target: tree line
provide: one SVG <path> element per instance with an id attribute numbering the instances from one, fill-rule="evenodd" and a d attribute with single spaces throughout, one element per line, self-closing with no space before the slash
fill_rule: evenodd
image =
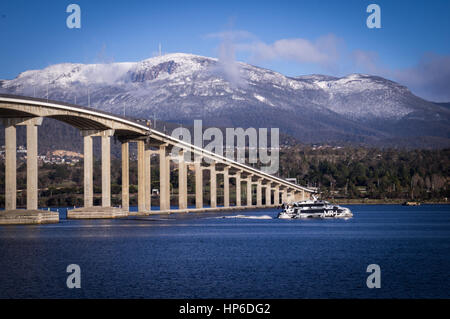
<path id="1" fill-rule="evenodd" d="M 450 149 L 436 150 L 407 150 L 345 147 L 341 148 L 333 147 L 302 147 L 296 146 L 281 150 L 280 159 L 280 176 L 297 178 L 299 184 L 316 187 L 322 192 L 325 197 L 384 199 L 406 199 L 444 201 L 449 197 L 450 157 Z"/>
<path id="2" fill-rule="evenodd" d="M 344 147 L 314 147 L 297 145 L 284 147 L 280 150 L 280 162 L 278 176 L 296 178 L 299 184 L 317 189 L 323 198 L 336 199 L 346 199 L 409 200 L 445 202 L 449 196 L 450 164 L 449 166 L 450 149 L 436 150 L 409 150 Z M 83 206 L 83 161 L 74 165 L 54 164 L 48 163 L 39 165 L 39 206 Z M 113 158 L 111 162 L 111 189 L 113 205 L 121 205 L 121 164 L 119 159 Z M 26 206 L 26 161 L 19 159 L 17 172 L 18 206 Z M 94 204 L 100 205 L 101 197 L 101 162 L 98 157 L 94 162 Z M 130 160 L 130 205 L 137 205 L 137 161 Z M 152 160 L 152 189 L 159 190 L 159 172 L 158 157 Z M 4 208 L 5 174 L 4 161 L 0 165 L 0 206 Z M 178 187 L 178 173 L 176 167 L 172 171 L 170 181 L 172 194 L 176 194 Z M 194 193 L 194 173 L 189 171 L 188 176 L 189 192 Z M 208 191 L 209 174 L 205 171 L 205 191 Z M 218 199 L 221 195 L 220 185 L 223 181 L 219 179 Z M 234 178 L 229 183 L 234 187 Z M 207 203 L 208 194 L 204 194 Z M 188 201 L 193 201 L 192 195 Z"/>

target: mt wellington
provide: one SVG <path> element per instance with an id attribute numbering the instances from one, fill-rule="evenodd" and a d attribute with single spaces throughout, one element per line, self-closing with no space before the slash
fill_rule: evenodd
<path id="1" fill-rule="evenodd" d="M 288 135 L 305 144 L 321 143 L 386 147 L 437 148 L 450 147 L 450 109 L 444 104 L 433 103 L 416 96 L 405 86 L 381 77 L 362 74 L 352 74 L 342 77 L 315 75 L 289 77 L 270 70 L 239 62 L 223 62 L 218 59 L 188 54 L 176 53 L 156 57 L 137 62 L 94 64 L 82 64 L 68 63 L 52 65 L 44 69 L 25 71 L 12 80 L 0 80 L 0 93 L 32 96 L 82 105 L 136 118 L 155 119 L 187 125 L 192 125 L 194 119 L 202 119 L 205 126 L 229 127 L 278 127 L 281 133 Z"/>

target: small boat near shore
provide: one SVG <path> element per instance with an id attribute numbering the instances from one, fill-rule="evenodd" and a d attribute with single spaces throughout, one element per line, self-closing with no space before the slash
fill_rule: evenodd
<path id="1" fill-rule="evenodd" d="M 282 206 L 283 210 L 278 214 L 278 219 L 301 219 L 318 218 L 322 219 L 329 218 L 340 218 L 347 219 L 353 217 L 351 210 L 345 207 L 333 204 L 327 201 L 319 200 L 316 197 L 311 200 L 307 200 L 303 201 L 295 202 L 291 204 L 283 204 Z"/>
<path id="2" fill-rule="evenodd" d="M 402 204 L 404 206 L 419 206 L 421 205 L 420 202 L 412 201 L 407 201 Z"/>

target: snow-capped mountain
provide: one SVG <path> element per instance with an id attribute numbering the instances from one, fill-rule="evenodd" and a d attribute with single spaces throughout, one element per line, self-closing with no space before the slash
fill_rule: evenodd
<path id="1" fill-rule="evenodd" d="M 217 59 L 194 55 L 177 53 L 152 58 L 138 62 L 134 62 L 86 65 L 67 63 L 50 66 L 42 70 L 23 71 L 16 79 L 0 81 L 0 92 L 14 94 L 41 97 L 47 96 L 51 99 L 86 105 L 115 113 L 144 118 L 151 118 L 188 124 L 194 119 L 204 119 L 204 124 L 224 127 L 279 127 L 282 132 L 289 134 L 306 143 L 319 142 L 377 144 L 375 145 L 446 146 L 450 146 L 450 111 L 447 107 L 426 101 L 414 95 L 405 86 L 377 76 L 353 74 L 341 78 L 319 75 L 288 77 L 276 72 L 243 63 L 224 63 Z"/>

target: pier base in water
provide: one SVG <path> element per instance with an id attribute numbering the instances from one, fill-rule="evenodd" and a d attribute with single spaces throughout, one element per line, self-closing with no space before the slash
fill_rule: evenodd
<path id="1" fill-rule="evenodd" d="M 28 224 L 36 224 L 59 223 L 59 213 L 50 211 L 40 210 L 23 210 L 18 209 L 14 210 L 0 211 L 0 225 Z"/>
<path id="2" fill-rule="evenodd" d="M 73 209 L 67 211 L 67 219 L 100 219 L 115 218 L 126 217 L 129 215 L 127 210 L 115 207 L 101 207 L 94 206 L 92 207 L 85 207 Z"/>

